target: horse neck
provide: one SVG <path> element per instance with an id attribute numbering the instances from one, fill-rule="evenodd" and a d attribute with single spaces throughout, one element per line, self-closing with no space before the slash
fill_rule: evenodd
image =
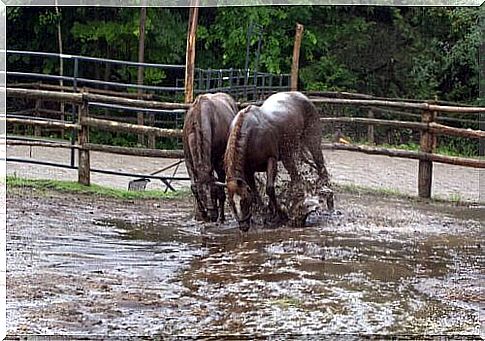
<path id="1" fill-rule="evenodd" d="M 227 179 L 236 179 L 240 178 L 241 179 L 245 179 L 245 174 L 243 164 L 244 166 L 244 161 L 242 157 L 241 156 L 240 152 L 236 152 L 236 156 L 238 159 L 233 160 L 231 164 L 228 168 L 226 174 Z"/>

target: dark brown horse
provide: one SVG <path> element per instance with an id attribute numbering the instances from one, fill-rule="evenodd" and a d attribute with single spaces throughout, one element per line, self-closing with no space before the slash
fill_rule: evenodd
<path id="1" fill-rule="evenodd" d="M 224 188 L 216 185 L 216 181 L 225 182 L 225 173 L 223 165 L 223 158 L 228 139 L 229 131 L 231 122 L 237 112 L 237 105 L 231 96 L 222 93 L 198 95 L 193 104 L 188 111 L 184 120 L 183 137 L 184 150 L 186 167 L 191 180 L 191 188 L 196 201 L 196 218 L 216 222 L 219 215 L 220 221 L 224 222 L 224 207 L 225 197 Z M 216 179 L 214 172 L 218 175 Z"/>
<path id="2" fill-rule="evenodd" d="M 267 172 L 266 193 L 269 197 L 269 210 L 274 215 L 282 214 L 277 204 L 274 185 L 277 172 L 277 162 L 281 160 L 284 166 L 289 173 L 292 183 L 301 179 L 296 162 L 302 146 L 310 153 L 313 163 L 306 159 L 317 171 L 320 177 L 324 179 L 324 183 L 328 184 L 328 175 L 320 145 L 321 139 L 321 126 L 318 113 L 315 107 L 307 97 L 298 92 L 283 92 L 270 96 L 261 107 L 251 105 L 239 112 L 233 121 L 224 160 L 227 178 L 227 186 L 229 201 L 238 222 L 241 230 L 245 231 L 249 230 L 252 212 L 251 207 L 254 200 L 261 200 L 258 195 L 254 176 L 255 172 Z"/>

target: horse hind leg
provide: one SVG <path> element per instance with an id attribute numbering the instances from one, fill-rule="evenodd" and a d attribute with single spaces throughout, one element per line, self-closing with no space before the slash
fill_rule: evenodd
<path id="1" fill-rule="evenodd" d="M 277 204 L 275 190 L 275 183 L 277 172 L 277 160 L 273 158 L 268 159 L 267 173 L 266 194 L 268 195 L 269 199 L 269 206 L 271 214 L 275 214 L 277 211 Z"/>
<path id="2" fill-rule="evenodd" d="M 333 211 L 334 209 L 334 194 L 330 187 L 330 177 L 327 169 L 325 165 L 325 161 L 321 147 L 320 134 L 319 132 L 314 131 L 305 139 L 305 145 L 311 155 L 319 177 L 323 182 L 323 186 L 322 190 L 320 194 L 326 198 L 326 202 L 328 210 Z"/>
<path id="3" fill-rule="evenodd" d="M 292 153 L 283 157 L 282 156 L 282 161 L 283 165 L 289 174 L 290 178 L 290 182 L 292 185 L 301 181 L 301 176 L 298 169 L 297 163 L 295 157 L 295 153 Z"/>
<path id="4" fill-rule="evenodd" d="M 269 207 L 271 216 L 272 224 L 277 223 L 275 224 L 280 224 L 286 221 L 288 218 L 286 214 L 279 206 L 276 198 L 275 187 L 275 183 L 278 169 L 277 168 L 277 159 L 273 158 L 268 159 L 267 174 L 266 193 L 269 198 Z"/>
<path id="5" fill-rule="evenodd" d="M 324 184 L 328 186 L 330 181 L 329 174 L 325 165 L 325 161 L 321 147 L 321 142 L 320 135 L 319 131 L 308 131 L 309 135 L 306 136 L 305 141 L 305 146 L 311 155 L 313 163 L 314 164 L 310 164 L 309 160 L 304 161 L 314 168 L 316 168 L 319 178 L 323 180 Z"/>

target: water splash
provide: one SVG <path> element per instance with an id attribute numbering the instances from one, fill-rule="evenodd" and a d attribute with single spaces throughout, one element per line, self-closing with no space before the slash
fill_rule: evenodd
<path id="1" fill-rule="evenodd" d="M 306 225 L 308 217 L 311 216 L 314 224 L 316 220 L 320 221 L 322 217 L 331 213 L 334 209 L 334 193 L 329 185 L 327 180 L 319 176 L 314 168 L 303 162 L 298 162 L 298 168 L 300 172 L 300 178 L 295 181 L 291 181 L 288 173 L 281 163 L 278 163 L 278 175 L 275 184 L 275 189 L 277 200 L 280 210 L 280 215 L 277 217 L 268 217 L 269 212 L 267 211 L 268 200 L 265 195 L 266 182 L 266 178 L 265 174 L 256 174 L 256 180 L 258 187 L 260 197 L 263 199 L 260 206 L 256 205 L 253 215 L 255 224 L 274 227 L 284 224 L 294 227 L 302 227 Z"/>

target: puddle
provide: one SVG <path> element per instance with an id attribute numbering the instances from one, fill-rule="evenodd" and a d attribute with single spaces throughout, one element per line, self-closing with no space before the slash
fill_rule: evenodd
<path id="1" fill-rule="evenodd" d="M 28 201 L 18 195 L 8 197 L 7 240 L 7 334 L 102 335 L 190 335 L 209 336 L 220 335 L 261 336 L 278 334 L 305 335 L 363 334 L 448 335 L 479 335 L 483 324 L 485 287 L 482 223 L 485 219 L 483 210 L 434 204 L 423 204 L 366 196 L 336 194 L 338 214 L 315 216 L 310 227 L 269 229 L 257 228 L 243 235 L 232 220 L 223 226 L 209 225 L 201 226 L 190 218 L 191 200 L 166 201 L 154 208 L 153 202 L 111 202 L 105 199 L 81 198 L 65 209 L 66 196 L 37 197 L 33 195 Z"/>

